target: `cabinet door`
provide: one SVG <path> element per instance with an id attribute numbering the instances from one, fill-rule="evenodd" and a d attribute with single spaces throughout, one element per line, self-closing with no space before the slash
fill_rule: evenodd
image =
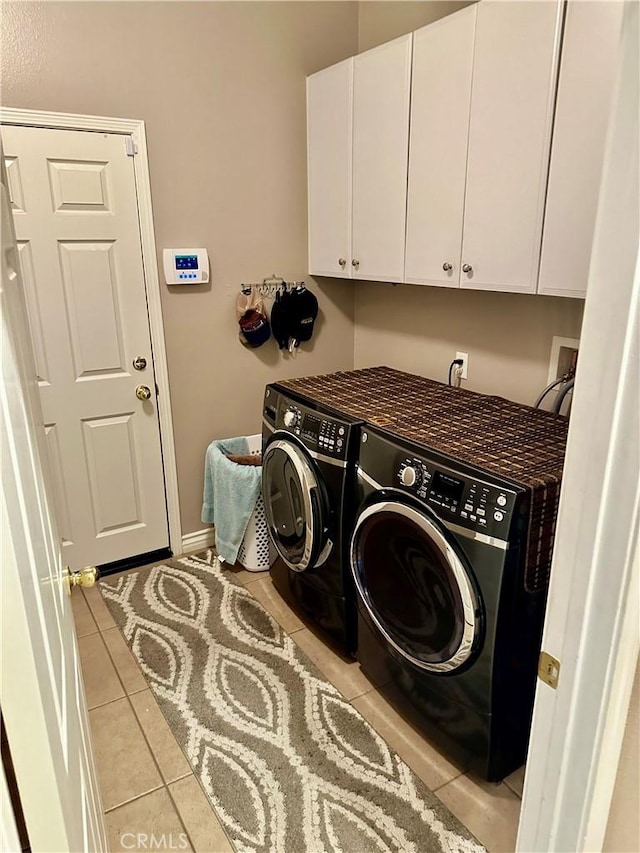
<path id="1" fill-rule="evenodd" d="M 558 41 L 561 19 L 561 3 L 542 0 L 535 2 L 506 2 L 502 0 L 485 0 L 478 4 L 474 61 L 463 241 L 461 287 L 533 293 L 536 289 L 557 66 Z"/>
<path id="2" fill-rule="evenodd" d="M 408 134 L 412 35 L 408 34 L 355 57 L 354 75 L 353 174 L 353 218 L 352 222 L 353 278 L 403 282 L 406 208 Z"/>
<path id="3" fill-rule="evenodd" d="M 352 203 L 351 198 L 353 58 L 351 58 L 307 77 L 307 141 L 308 187 L 309 273 L 315 275 L 351 277 L 351 229 Z"/>
<path id="4" fill-rule="evenodd" d="M 585 298 L 609 115 L 611 110 L 624 3 L 612 0 L 600 2 L 569 2 L 565 23 L 547 196 L 538 293 Z"/>
<path id="5" fill-rule="evenodd" d="M 405 282 L 442 285 L 457 287 L 459 283 L 473 55 L 476 17 L 476 7 L 472 6 L 414 32 L 408 185 L 405 270 Z"/>

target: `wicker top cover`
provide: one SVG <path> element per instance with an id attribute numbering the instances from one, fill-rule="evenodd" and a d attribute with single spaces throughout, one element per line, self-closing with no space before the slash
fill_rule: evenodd
<path id="1" fill-rule="evenodd" d="M 277 384 L 312 401 L 380 427 L 389 432 L 511 480 L 532 493 L 525 585 L 531 591 L 545 588 L 548 582 L 568 426 L 566 418 L 501 398 L 455 388 L 427 378 L 386 367 L 376 367 L 281 381 Z"/>

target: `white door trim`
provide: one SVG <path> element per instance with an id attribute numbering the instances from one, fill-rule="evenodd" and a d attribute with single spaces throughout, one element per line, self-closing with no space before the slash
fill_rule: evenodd
<path id="1" fill-rule="evenodd" d="M 538 681 L 517 848 L 528 853 L 602 851 L 622 742 L 622 724 L 627 714 L 640 643 L 638 615 L 638 530 L 640 450 L 640 311 L 638 131 L 638 3 L 625 3 L 618 86 L 610 127 L 601 186 L 568 444 L 542 648 L 561 661 L 557 690 Z"/>
<path id="2" fill-rule="evenodd" d="M 158 391 L 158 411 L 166 493 L 170 549 L 177 556 L 183 553 L 177 471 L 168 374 L 160 292 L 160 281 L 158 273 L 145 128 L 144 121 L 139 120 L 0 107 L 0 123 L 5 124 L 69 130 L 79 130 L 120 134 L 131 137 L 138 151 L 133 158 L 137 194 L 141 243 L 155 375 Z"/>

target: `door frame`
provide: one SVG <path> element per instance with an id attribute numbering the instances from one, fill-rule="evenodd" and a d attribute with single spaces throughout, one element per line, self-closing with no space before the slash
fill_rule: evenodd
<path id="1" fill-rule="evenodd" d="M 161 301 L 148 161 L 145 123 L 141 120 L 0 107 L 0 124 L 52 129 L 73 130 L 118 134 L 131 139 L 134 153 L 133 162 L 136 188 L 144 280 L 148 311 L 155 379 L 158 390 L 158 409 L 170 548 L 175 556 L 182 555 L 183 549 L 176 457 Z"/>
<path id="2" fill-rule="evenodd" d="M 516 851 L 531 853 L 554 851 L 599 851 L 603 849 L 640 644 L 639 565 L 640 457 L 640 384 L 639 377 L 640 321 L 640 284 L 638 148 L 638 69 L 640 8 L 636 2 L 626 2 L 619 53 L 619 75 L 610 123 L 601 185 L 568 441 L 542 648 L 560 662 L 556 688 L 538 680 Z"/>

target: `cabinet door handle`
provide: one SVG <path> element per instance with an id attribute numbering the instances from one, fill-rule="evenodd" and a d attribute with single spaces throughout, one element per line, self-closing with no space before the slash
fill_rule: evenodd
<path id="1" fill-rule="evenodd" d="M 352 262 L 352 266 L 357 269 L 359 266 L 359 260 L 355 259 L 353 259 Z"/>
<path id="2" fill-rule="evenodd" d="M 473 269 L 471 265 L 469 264 L 464 264 L 462 267 L 462 271 L 468 274 L 472 273 Z"/>
<path id="3" fill-rule="evenodd" d="M 341 258 L 338 259 L 338 262 L 341 267 L 344 268 L 346 264 L 346 259 L 341 257 Z"/>
<path id="4" fill-rule="evenodd" d="M 452 270 L 452 264 L 448 262 L 445 262 L 442 267 L 443 271 L 448 272 Z"/>

